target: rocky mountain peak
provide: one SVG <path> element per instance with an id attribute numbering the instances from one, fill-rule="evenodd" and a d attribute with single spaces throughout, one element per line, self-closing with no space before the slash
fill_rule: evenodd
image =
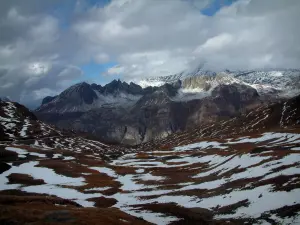
<path id="1" fill-rule="evenodd" d="M 83 83 L 79 83 L 72 86 L 63 92 L 59 95 L 59 98 L 66 99 L 70 99 L 70 100 L 78 102 L 79 101 L 87 104 L 91 104 L 93 101 L 93 100 L 98 98 L 96 94 L 90 85 L 85 82 L 81 82 Z"/>
<path id="2" fill-rule="evenodd" d="M 93 83 L 92 82 L 91 87 L 93 90 L 101 90 L 103 87 L 100 85 Z"/>
<path id="3" fill-rule="evenodd" d="M 133 83 L 132 82 L 129 84 L 120 80 L 113 80 L 112 82 L 108 84 L 103 87 L 102 93 L 107 94 L 117 94 L 121 93 L 137 95 L 141 95 L 143 94 L 143 90 L 140 86 Z"/>

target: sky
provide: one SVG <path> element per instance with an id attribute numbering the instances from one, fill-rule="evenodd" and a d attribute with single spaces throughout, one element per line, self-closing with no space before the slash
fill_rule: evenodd
<path id="1" fill-rule="evenodd" d="M 120 79 L 126 81 L 136 81 L 147 77 L 171 75 L 201 65 L 206 70 L 220 71 L 225 69 L 236 70 L 275 68 L 300 68 L 300 0 L 294 0 L 63 0 L 10 0 L 0 2 L 0 96 L 7 96 L 11 99 L 33 107 L 37 106 L 44 97 L 57 94 L 75 83 L 85 81 L 104 85 L 114 79 Z"/>

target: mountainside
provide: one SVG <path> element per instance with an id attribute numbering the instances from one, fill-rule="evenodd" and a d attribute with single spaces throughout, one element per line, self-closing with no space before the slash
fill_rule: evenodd
<path id="1" fill-rule="evenodd" d="M 97 152 L 98 155 L 107 158 L 122 154 L 127 151 L 131 152 L 132 149 L 124 148 L 120 146 L 112 146 L 99 142 L 89 135 L 84 133 L 78 134 L 71 130 L 61 130 L 51 125 L 43 123 L 36 118 L 36 116 L 25 107 L 17 103 L 0 101 L 0 143 L 13 143 L 17 145 L 21 145 L 24 144 L 45 149 L 54 148 L 58 148 L 62 150 L 82 151 L 87 153 L 92 152 Z"/>
<path id="2" fill-rule="evenodd" d="M 50 223 L 83 224 L 169 224 L 177 225 L 192 224 L 217 225 L 226 224 L 232 225 L 243 224 L 300 224 L 300 95 L 290 99 L 257 107 L 253 110 L 232 118 L 224 118 L 219 122 L 197 127 L 196 129 L 170 135 L 165 138 L 148 142 L 131 148 L 115 145 L 110 145 L 83 137 L 73 132 L 60 130 L 55 127 L 44 124 L 23 106 L 12 102 L 0 102 L 0 130 L 1 134 L 0 149 L 0 224 L 46 224 Z M 231 104 L 233 108 L 244 108 L 241 103 L 249 106 L 249 102 L 258 97 L 256 90 L 236 84 L 219 86 L 212 91 L 213 98 L 208 101 L 219 106 L 219 101 L 226 105 Z M 153 100 L 151 95 L 158 95 L 169 101 L 166 97 L 172 95 L 174 86 L 167 86 L 139 100 L 138 105 L 144 106 L 146 102 Z M 166 105 L 165 102 L 157 102 L 157 105 Z M 179 118 L 184 118 L 184 114 L 178 114 Z M 171 104 L 183 104 L 177 102 Z"/>
<path id="3" fill-rule="evenodd" d="M 300 95 L 287 100 L 260 106 L 250 111 L 233 118 L 221 120 L 216 123 L 209 124 L 197 127 L 197 128 L 182 132 L 170 135 L 163 139 L 143 144 L 143 148 L 147 148 L 151 149 L 156 148 L 174 147 L 183 144 L 189 144 L 189 142 L 196 142 L 203 139 L 208 138 L 212 139 L 216 138 L 220 139 L 232 138 L 237 137 L 242 135 L 247 136 L 251 136 L 255 135 L 259 132 L 281 131 L 288 128 L 297 132 L 300 128 Z"/>

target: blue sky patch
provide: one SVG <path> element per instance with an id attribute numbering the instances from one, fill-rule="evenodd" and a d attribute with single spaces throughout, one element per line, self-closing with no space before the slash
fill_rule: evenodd
<path id="1" fill-rule="evenodd" d="M 103 75 L 108 69 L 112 67 L 118 65 L 114 62 L 111 62 L 103 64 L 97 64 L 93 62 L 90 63 L 82 66 L 81 67 L 82 71 L 83 69 L 84 75 L 84 81 L 86 81 L 90 83 L 95 83 L 100 84 L 102 85 L 107 83 L 114 79 L 118 79 L 121 77 L 118 75 Z"/>
<path id="2" fill-rule="evenodd" d="M 213 0 L 208 6 L 201 10 L 201 13 L 207 16 L 214 16 L 220 9 L 224 7 L 229 6 L 239 0 Z"/>

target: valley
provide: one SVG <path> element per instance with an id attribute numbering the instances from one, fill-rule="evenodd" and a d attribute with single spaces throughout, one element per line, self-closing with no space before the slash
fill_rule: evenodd
<path id="1" fill-rule="evenodd" d="M 57 222 L 62 221 L 67 224 L 83 224 L 87 223 L 108 224 L 296 224 L 300 222 L 299 192 L 300 172 L 300 150 L 299 103 L 300 95 L 288 100 L 257 108 L 249 113 L 214 124 L 170 135 L 168 137 L 134 146 L 111 145 L 94 140 L 66 130 L 61 131 L 36 119 L 34 115 L 19 104 L 8 102 L 1 102 L 1 129 L 6 138 L 1 141 L 0 204 L 5 205 L 0 212 L 1 221 L 12 224 L 20 224 L 36 221 L 41 224 L 51 221 Z M 38 216 L 33 212 L 40 212 Z"/>
<path id="2" fill-rule="evenodd" d="M 0 0 L 0 225 L 300 225 L 300 34 L 299 29 L 300 13 L 300 0 L 54 0 Z"/>

